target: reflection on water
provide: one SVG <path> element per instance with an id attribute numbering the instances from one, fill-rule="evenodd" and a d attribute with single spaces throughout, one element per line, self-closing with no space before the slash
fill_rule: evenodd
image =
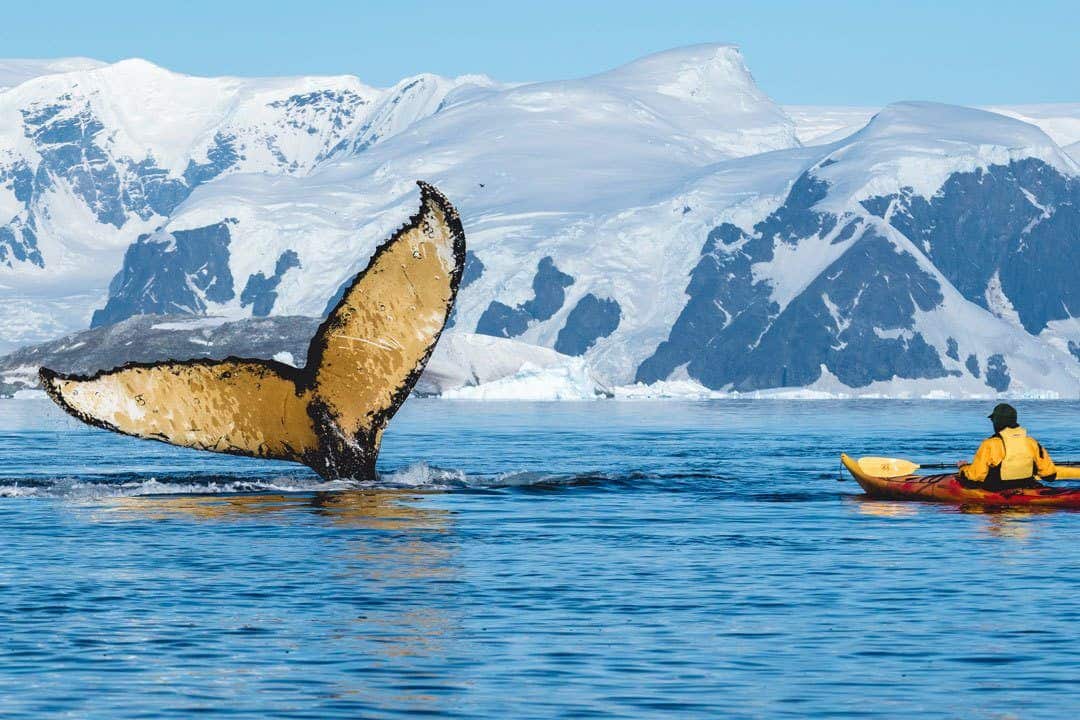
<path id="1" fill-rule="evenodd" d="M 299 495 L 291 496 L 276 494 L 254 494 L 250 495 L 205 495 L 121 496 L 102 500 L 102 509 L 119 517 L 127 516 L 132 519 L 159 520 L 181 516 L 203 519 L 225 519 L 246 515 L 262 515 L 310 506 L 310 499 Z"/>
<path id="2" fill-rule="evenodd" d="M 1029 518 L 1024 518 L 1008 514 L 1000 513 L 988 516 L 988 521 L 984 528 L 987 533 L 996 537 L 1012 540 L 1025 541 L 1030 538 L 1034 526 L 1028 522 Z"/>
<path id="3" fill-rule="evenodd" d="M 930 503 L 871 499 L 864 496 L 853 497 L 853 505 L 861 515 L 885 518 L 914 518 L 923 513 L 935 515 L 958 513 L 980 517 L 983 521 L 977 527 L 981 533 L 1006 540 L 1023 541 L 1029 539 L 1038 525 L 1034 520 L 1039 516 L 1048 516 L 1060 513 L 1073 514 L 1073 511 L 1034 507 L 1011 508 L 1007 507 L 987 507 L 976 505 L 955 506 L 941 503 Z"/>
<path id="4" fill-rule="evenodd" d="M 871 499 L 860 496 L 855 499 L 855 506 L 860 514 L 880 517 L 907 518 L 918 515 L 919 507 L 916 503 Z"/>
<path id="5" fill-rule="evenodd" d="M 150 495 L 107 497 L 102 500 L 102 506 L 110 512 L 136 519 L 162 519 L 179 516 L 187 516 L 202 519 L 230 519 L 241 516 L 264 515 L 286 512 L 311 512 L 339 525 L 391 530 L 443 530 L 449 520 L 449 511 L 424 506 L 421 501 L 425 493 L 393 489 L 372 489 L 366 490 L 283 494 L 263 493 L 240 495 Z"/>
<path id="6" fill-rule="evenodd" d="M 339 524 L 387 530 L 422 530 L 443 532 L 447 531 L 452 520 L 452 514 L 448 510 L 432 507 L 422 502 L 423 495 L 411 491 L 389 490 L 359 491 L 327 493 L 315 493 L 310 504 L 324 516 Z"/>
<path id="7" fill-rule="evenodd" d="M 1074 510 L 1033 507 L 1013 508 L 991 508 L 971 505 L 961 507 L 960 511 L 967 514 L 982 516 L 986 521 L 979 527 L 988 535 L 1004 539 L 1023 541 L 1028 540 L 1039 525 L 1038 521 L 1041 516 L 1047 518 L 1058 515 L 1068 516 L 1077 514 Z"/>
<path id="8" fill-rule="evenodd" d="M 808 718 L 1073 717 L 1078 709 L 1073 690 L 1080 663 L 1076 599 L 1080 594 L 1080 513 L 995 511 L 864 499 L 853 483 L 835 483 L 839 452 L 936 459 L 978 446 L 987 410 L 977 403 L 598 403 L 474 405 L 410 400 L 387 436 L 381 468 L 386 486 L 326 485 L 306 470 L 182 451 L 89 430 L 34 426 L 33 412 L 0 426 L 0 608 L 0 704 L 4 718 L 187 718 L 202 714 L 235 718 L 591 717 Z M 1041 440 L 1063 457 L 1073 453 L 1078 404 L 1021 405 Z"/>

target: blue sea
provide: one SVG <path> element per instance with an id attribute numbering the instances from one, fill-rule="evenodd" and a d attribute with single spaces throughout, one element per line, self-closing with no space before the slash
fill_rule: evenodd
<path id="1" fill-rule="evenodd" d="M 325 484 L 304 468 L 187 451 L 89 429 L 69 420 L 44 399 L 0 400 L 0 713 L 5 718 L 410 718 L 420 716 L 463 718 L 1065 718 L 1080 714 L 1080 513 L 996 513 L 927 504 L 869 501 L 838 472 L 840 451 L 951 461 L 971 452 L 988 430 L 988 402 L 796 401 L 477 403 L 411 399 L 387 431 L 377 484 Z M 1059 457 L 1080 457 L 1076 426 L 1080 403 L 1020 403 L 1022 421 Z"/>

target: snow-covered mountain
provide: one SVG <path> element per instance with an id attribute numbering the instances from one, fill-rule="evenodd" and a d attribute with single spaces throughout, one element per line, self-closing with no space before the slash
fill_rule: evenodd
<path id="1" fill-rule="evenodd" d="M 1080 302 L 1070 283 L 1080 246 L 1080 169 L 1060 145 L 1069 137 L 1068 106 L 1026 108 L 1022 115 L 1054 130 L 1053 138 L 1036 126 L 1006 114 L 930 103 L 899 103 L 880 110 L 803 108 L 793 113 L 807 146 L 798 140 L 795 121 L 756 87 L 736 48 L 709 44 L 654 55 L 609 72 L 578 80 L 501 87 L 482 78 L 412 78 L 387 91 L 354 90 L 363 107 L 288 163 L 235 161 L 215 177 L 184 186 L 184 196 L 168 212 L 151 214 L 136 236 L 116 241 L 107 294 L 103 280 L 74 326 L 110 323 L 144 313 L 207 313 L 232 317 L 321 314 L 381 240 L 416 209 L 415 178 L 435 182 L 456 203 L 464 219 L 470 251 L 453 330 L 505 337 L 580 357 L 608 385 L 673 381 L 731 392 L 794 386 L 847 394 L 1080 395 Z M 183 179 L 191 161 L 179 155 L 166 171 Z M 59 334 L 30 317 L 35 333 Z M 208 150 L 193 162 L 214 165 Z"/>
<path id="2" fill-rule="evenodd" d="M 0 61 L 0 85 L 15 84 L 0 93 L 0 314 L 6 346 L 85 326 L 93 309 L 104 301 L 107 285 L 132 242 L 162 225 L 195 187 L 231 172 L 302 176 L 333 153 L 361 142 L 373 145 L 437 109 L 454 90 L 467 86 L 491 86 L 487 79 L 476 77 L 449 79 L 420 75 L 385 91 L 368 87 L 352 76 L 256 79 L 191 77 L 170 72 L 139 59 L 109 65 L 76 59 L 61 61 Z"/>
<path id="3" fill-rule="evenodd" d="M 885 108 L 860 132 L 832 145 L 815 147 L 787 191 L 767 213 L 719 224 L 710 233 L 688 287 L 689 299 L 667 340 L 637 369 L 637 380 L 649 382 L 683 373 L 713 388 L 755 389 L 785 386 L 852 387 L 874 392 L 943 388 L 974 395 L 988 392 L 1077 395 L 1080 390 L 1080 293 L 1074 287 L 1073 270 L 1080 265 L 1080 180 L 1077 166 L 1039 128 L 989 112 L 927 103 L 903 103 Z"/>
<path id="4" fill-rule="evenodd" d="M 679 312 L 684 282 L 711 221 L 709 213 L 694 211 L 700 200 L 679 191 L 726 160 L 797 145 L 789 118 L 755 86 L 736 49 L 725 46 L 701 46 L 652 56 L 610 72 L 580 80 L 476 90 L 397 135 L 351 156 L 332 159 L 305 177 L 234 175 L 198 189 L 162 230 L 131 246 L 99 321 L 147 312 L 207 310 L 217 313 L 320 314 L 343 282 L 364 265 L 374 246 L 415 209 L 415 178 L 431 178 L 453 199 L 465 219 L 471 259 L 455 319 L 459 327 L 583 354 L 619 325 L 622 342 L 632 335 L 640 342 L 656 344 Z M 604 344 L 605 372 L 626 374 L 632 348 L 624 342 Z M 701 194 L 701 203 L 723 204 L 746 194 L 748 187 L 716 188 Z M 762 179 L 778 193 L 787 179 L 775 176 Z"/>
<path id="5" fill-rule="evenodd" d="M 819 145 L 839 140 L 861 129 L 882 108 L 862 106 L 824 106 L 787 105 L 783 107 L 795 124 L 796 135 L 803 144 Z M 1045 104 L 979 106 L 984 110 L 1008 116 L 1039 127 L 1055 142 L 1063 147 L 1080 143 L 1080 103 L 1047 103 Z"/>

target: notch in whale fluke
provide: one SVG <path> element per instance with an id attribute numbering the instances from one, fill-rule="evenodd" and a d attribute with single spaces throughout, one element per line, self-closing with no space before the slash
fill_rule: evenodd
<path id="1" fill-rule="evenodd" d="M 305 463 L 325 478 L 373 478 L 383 429 L 407 397 L 422 372 L 453 308 L 465 261 L 465 236 L 457 211 L 436 188 L 420 181 L 421 201 L 419 212 L 377 249 L 365 269 L 359 273 L 312 338 L 303 370 L 272 361 L 231 357 L 221 361 L 202 359 L 129 364 L 88 376 L 66 375 L 42 367 L 39 372 L 43 388 L 56 403 L 83 422 L 120 433 L 203 450 Z"/>

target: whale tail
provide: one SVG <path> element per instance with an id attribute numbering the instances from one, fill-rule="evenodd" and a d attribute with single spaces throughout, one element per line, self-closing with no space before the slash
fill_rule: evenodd
<path id="1" fill-rule="evenodd" d="M 303 462 L 326 478 L 373 477 L 382 432 L 418 380 L 452 310 L 465 261 L 465 238 L 458 213 L 437 189 L 421 181 L 420 211 L 376 250 L 367 267 L 358 274 L 312 338 L 303 370 L 277 362 L 233 357 L 220 361 L 202 359 L 131 364 L 87 376 L 69 375 L 42 368 L 39 372 L 43 388 L 58 405 L 83 422 L 116 432 L 198 449 L 255 457 Z"/>

